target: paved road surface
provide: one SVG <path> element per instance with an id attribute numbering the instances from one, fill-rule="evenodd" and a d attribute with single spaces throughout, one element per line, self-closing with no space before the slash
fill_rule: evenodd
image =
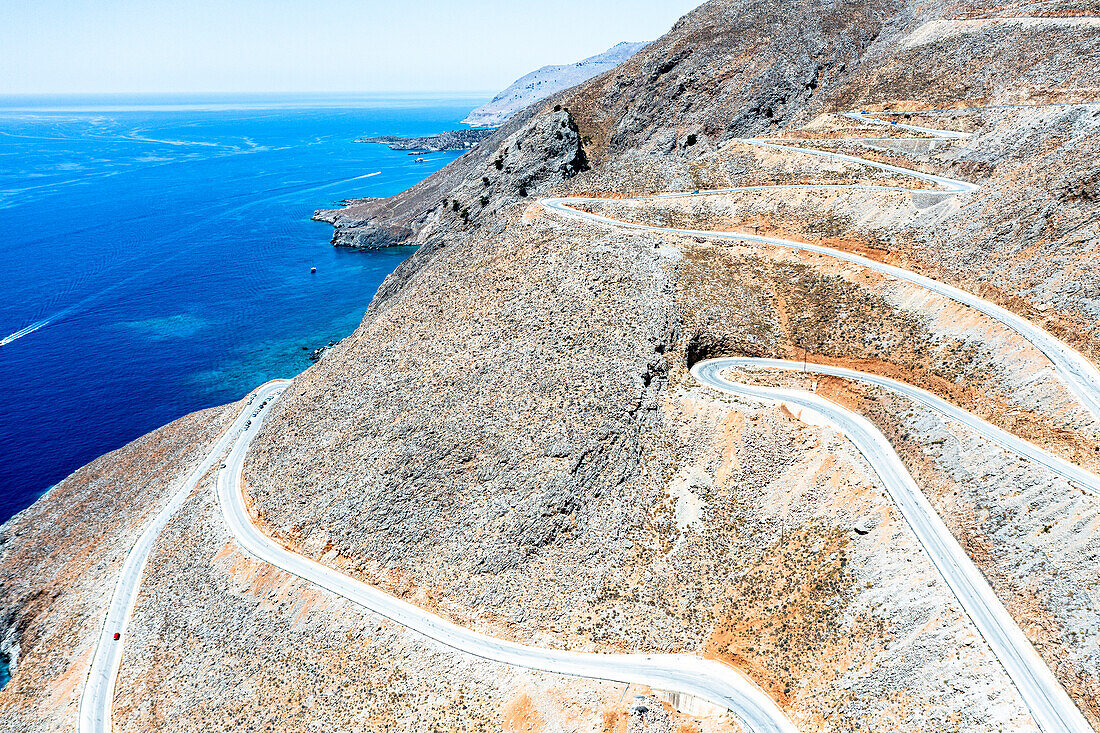
<path id="1" fill-rule="evenodd" d="M 218 476 L 218 497 L 227 525 L 241 547 L 249 554 L 315 584 L 455 650 L 493 661 L 521 667 L 586 678 L 647 685 L 656 689 L 680 692 L 727 708 L 750 729 L 759 733 L 781 732 L 793 733 L 796 729 L 768 696 L 732 667 L 690 655 L 598 654 L 551 650 L 506 641 L 462 627 L 303 556 L 292 552 L 273 541 L 254 525 L 245 505 L 241 488 L 243 464 L 248 446 L 258 426 L 254 423 L 253 428 L 241 435 L 226 461 L 227 467 Z"/>
<path id="2" fill-rule="evenodd" d="M 965 425 L 995 444 L 1020 456 L 1038 463 L 1085 490 L 1100 495 L 1100 477 L 1033 444 L 1005 431 L 925 390 L 906 383 L 877 375 L 840 367 L 785 360 L 731 357 L 714 360 L 721 369 L 732 367 L 747 367 L 757 369 L 776 369 L 790 371 L 805 371 L 811 373 L 841 377 L 884 388 L 902 395 L 926 407 L 943 416 Z"/>
<path id="3" fill-rule="evenodd" d="M 255 392 L 244 410 L 221 437 L 207 456 L 183 481 L 168 503 L 143 532 L 131 549 L 123 565 L 94 654 L 88 677 L 81 697 L 79 713 L 79 729 L 81 733 L 110 733 L 112 729 L 112 709 L 116 677 L 121 662 L 128 623 L 134 607 L 146 562 L 159 534 L 187 499 L 203 477 L 219 461 L 231 444 L 243 430 L 251 415 L 263 401 L 277 394 L 289 382 L 275 381 L 264 385 Z M 120 633 L 120 640 L 113 640 L 114 633 Z M 258 424 L 258 420 L 253 419 L 253 430 Z"/>
<path id="4" fill-rule="evenodd" d="M 597 223 L 609 226 L 715 239 L 758 242 L 786 248 L 818 253 L 863 266 L 901 280 L 915 284 L 985 313 L 1022 336 L 1049 358 L 1058 375 L 1095 419 L 1100 420 L 1100 370 L 1081 354 L 1040 327 L 1008 310 L 961 289 L 903 269 L 854 254 L 815 244 L 743 233 L 658 227 L 618 220 L 573 208 L 578 203 L 608 203 L 609 199 L 591 198 L 547 198 L 540 202 L 542 206 L 569 218 Z M 894 172 L 937 184 L 943 194 L 956 195 L 974 192 L 979 188 L 971 183 L 840 154 L 760 140 L 746 139 L 745 143 L 797 153 L 847 161 L 878 169 Z M 935 193 L 926 189 L 914 189 L 864 184 L 795 185 L 742 187 L 694 193 L 673 193 L 613 201 L 645 201 L 725 193 L 783 189 L 844 189 L 906 191 L 926 194 Z M 939 139 L 957 138 L 963 133 L 953 133 L 910 125 L 897 125 Z M 864 113 L 850 113 L 846 116 L 869 122 L 883 123 Z"/>
<path id="5" fill-rule="evenodd" d="M 956 541 L 910 475 L 886 438 L 865 418 L 813 393 L 801 390 L 734 383 L 722 378 L 721 369 L 752 364 L 752 359 L 716 359 L 697 363 L 690 372 L 704 385 L 747 399 L 772 403 L 787 402 L 812 410 L 849 438 L 869 462 L 952 591 L 1013 680 L 1036 722 L 1044 731 L 1057 732 L 1091 733 L 1092 729 L 1064 689 L 1004 607 L 978 569 Z M 798 370 L 801 364 L 761 359 L 760 366 Z M 867 375 L 865 381 L 879 378 Z"/>
<path id="6" fill-rule="evenodd" d="M 818 412 L 853 441 L 877 472 L 945 580 L 1007 670 L 1043 731 L 1092 731 L 1083 716 L 920 491 L 886 439 L 866 419 L 816 395 L 802 391 L 734 384 L 720 378 L 719 369 L 754 360 L 703 361 L 691 370 L 703 384 L 751 399 L 790 402 Z M 669 228 L 622 221 L 574 208 L 577 203 L 608 203 L 606 198 L 553 198 L 541 200 L 541 206 L 569 218 L 614 227 L 719 239 L 756 242 L 818 253 L 855 263 L 931 290 L 989 315 L 1024 337 L 1049 358 L 1060 377 L 1096 419 L 1100 419 L 1100 371 L 1085 357 L 1030 321 L 968 292 L 909 271 L 846 252 L 814 244 L 741 233 Z M 892 389 L 971 427 L 1003 447 L 1037 461 L 1094 493 L 1097 489 L 1097 477 L 999 429 L 916 387 L 870 375 L 839 369 L 832 373 Z M 801 154 L 840 160 L 908 176 L 936 184 L 943 195 L 965 195 L 979 189 L 971 183 L 836 153 L 783 144 L 777 139 L 747 139 L 744 143 Z M 624 200 L 647 201 L 720 193 L 786 189 L 842 189 L 906 191 L 929 194 L 928 190 L 864 184 L 818 185 L 816 184 L 742 187 L 702 192 L 661 194 Z M 937 139 L 959 139 L 966 134 L 882 121 L 863 111 L 844 115 L 866 123 L 899 127 Z M 789 362 L 774 360 L 765 364 L 773 368 L 789 368 Z"/>
<path id="7" fill-rule="evenodd" d="M 246 451 L 266 415 L 257 405 L 278 395 L 289 382 L 282 380 L 264 385 L 203 462 L 187 477 L 171 500 L 142 534 L 125 560 L 97 647 L 80 705 L 80 733 L 110 733 L 114 689 L 128 623 L 148 556 L 159 533 L 232 442 L 232 448 L 217 481 L 219 499 L 227 524 L 244 551 L 454 649 L 497 662 L 573 676 L 641 684 L 691 695 L 730 709 L 749 728 L 760 733 L 796 730 L 771 699 L 733 668 L 691 655 L 590 654 L 543 649 L 502 640 L 461 627 L 286 549 L 269 539 L 250 520 L 241 491 L 242 471 Z M 748 399 L 791 402 L 815 411 L 848 436 L 870 462 L 945 579 L 1015 682 L 1037 722 L 1045 731 L 1092 731 L 1073 703 L 922 494 L 885 438 L 864 418 L 806 391 L 733 384 L 720 377 L 722 367 L 753 364 L 773 368 L 792 368 L 791 362 L 733 359 L 698 363 L 691 372 L 703 383 Z M 810 244 L 753 235 L 663 228 L 627 223 L 574 209 L 569 204 L 602 199 L 545 199 L 541 205 L 568 217 L 613 226 L 707 237 L 754 241 L 820 253 L 859 264 L 922 286 L 988 314 L 1024 336 L 1044 352 L 1073 391 L 1096 416 L 1100 417 L 1100 372 L 1079 354 L 1030 322 L 966 292 L 907 271 L 844 252 Z M 1097 491 L 1097 478 L 915 387 L 879 377 L 818 365 L 815 370 L 890 388 L 971 427 L 1003 447 L 1040 462 L 1091 491 Z M 973 184 L 843 155 L 759 140 L 751 144 L 854 162 L 936 183 L 944 195 L 966 194 L 977 189 Z M 848 188 L 929 191 L 870 185 L 736 187 L 725 192 L 791 188 Z M 908 125 L 897 125 L 938 138 L 956 138 L 964 135 Z M 888 124 L 860 112 L 846 115 L 873 124 Z M 643 197 L 649 200 L 695 195 L 685 193 Z"/>

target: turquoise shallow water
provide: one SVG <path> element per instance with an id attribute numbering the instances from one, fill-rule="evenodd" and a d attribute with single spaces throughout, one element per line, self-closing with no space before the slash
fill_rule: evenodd
<path id="1" fill-rule="evenodd" d="M 0 342 L 0 449 L 0 522 L 30 504 L 44 490 L 82 464 L 188 412 L 233 400 L 269 378 L 294 375 L 310 365 L 305 351 L 352 332 L 380 282 L 412 251 L 348 252 L 329 246 L 330 227 L 308 220 L 313 211 L 349 197 L 390 195 L 410 186 L 453 159 L 456 153 L 417 157 L 350 140 L 363 135 L 425 135 L 452 128 L 482 98 L 393 96 L 317 97 L 94 98 L 0 98 Z"/>

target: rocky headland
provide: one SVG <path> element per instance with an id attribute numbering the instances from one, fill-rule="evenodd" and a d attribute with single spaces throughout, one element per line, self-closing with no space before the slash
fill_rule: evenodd
<path id="1" fill-rule="evenodd" d="M 455 151 L 475 148 L 493 132 L 488 129 L 465 130 L 449 131 L 426 137 L 413 137 L 385 136 L 362 138 L 353 141 L 357 143 L 374 143 L 387 145 L 391 150 L 423 152 Z"/>

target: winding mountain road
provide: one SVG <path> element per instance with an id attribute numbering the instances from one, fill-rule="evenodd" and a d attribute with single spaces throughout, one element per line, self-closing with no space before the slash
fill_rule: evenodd
<path id="1" fill-rule="evenodd" d="M 1000 322 L 1030 342 L 1050 360 L 1060 378 L 1096 420 L 1100 421 L 1100 370 L 1080 353 L 1045 330 L 1013 312 L 964 290 L 913 272 L 848 252 L 810 243 L 738 232 L 722 232 L 654 226 L 620 220 L 574 208 L 577 203 L 606 204 L 610 201 L 653 201 L 728 193 L 788 189 L 885 190 L 927 194 L 936 192 L 922 189 L 864 184 L 792 184 L 775 186 L 755 186 L 720 189 L 697 193 L 673 193 L 624 199 L 584 198 L 580 197 L 543 199 L 540 203 L 545 208 L 568 218 L 614 227 L 720 240 L 749 241 L 825 255 L 871 269 L 897 279 L 917 285 L 981 312 Z M 748 144 L 830 159 L 837 159 L 904 175 L 937 184 L 942 194 L 958 195 L 976 191 L 979 187 L 967 182 L 867 160 L 856 157 L 773 142 L 774 139 L 744 139 Z M 897 125 L 913 131 L 924 132 L 932 139 L 958 139 L 962 134 L 908 125 Z M 849 118 L 885 124 L 866 113 L 846 113 Z"/>
<path id="2" fill-rule="evenodd" d="M 530 646 L 500 639 L 468 629 L 339 572 L 311 559 L 285 549 L 256 527 L 248 511 L 242 489 L 242 472 L 247 449 L 258 425 L 254 425 L 253 430 L 242 433 L 226 461 L 227 468 L 220 472 L 217 484 L 218 498 L 228 527 L 242 549 L 256 557 L 455 650 L 495 662 L 570 676 L 645 685 L 659 689 L 678 692 L 708 701 L 731 711 L 752 730 L 758 733 L 793 733 L 796 729 L 767 695 L 732 667 L 692 655 L 579 653 Z"/>
<path id="3" fill-rule="evenodd" d="M 277 395 L 290 381 L 278 380 L 264 385 L 254 392 L 243 411 L 223 434 L 209 453 L 184 479 L 167 504 L 144 530 L 129 552 L 123 564 L 94 653 L 80 702 L 79 713 L 79 733 L 110 733 L 112 729 L 112 709 L 116 679 L 122 658 L 126 633 L 147 561 L 158 536 L 205 476 L 235 441 L 240 442 L 239 436 L 254 436 L 260 422 L 253 416 L 257 405 Z M 253 426 L 246 427 L 251 418 Z M 120 638 L 114 639 L 116 632 Z"/>
<path id="4" fill-rule="evenodd" d="M 792 733 L 796 729 L 771 699 L 733 667 L 691 655 L 597 654 L 544 649 L 503 640 L 462 627 L 287 549 L 268 537 L 253 523 L 243 492 L 243 468 L 246 452 L 268 412 L 253 405 L 275 398 L 289 382 L 281 380 L 260 387 L 240 416 L 142 534 L 125 560 L 100 637 L 80 704 L 80 733 L 110 733 L 113 695 L 128 622 L 135 603 L 142 574 L 157 536 L 223 454 L 230 451 L 217 477 L 217 495 L 227 525 L 243 551 L 456 650 L 496 662 L 573 676 L 645 685 L 698 697 L 731 710 L 748 728 L 759 733 Z M 848 436 L 872 466 L 943 577 L 1004 666 L 1043 731 L 1091 732 L 1083 716 L 927 501 L 884 436 L 864 418 L 814 394 L 798 390 L 734 383 L 722 377 L 721 370 L 732 367 L 801 368 L 787 361 L 728 358 L 697 363 L 691 373 L 704 385 L 750 400 L 793 403 L 813 411 Z M 544 199 L 541 205 L 564 216 L 602 225 L 724 239 L 746 240 L 815 252 L 852 262 L 924 287 L 988 314 L 1031 341 L 1050 358 L 1059 374 L 1092 413 L 1100 418 L 1100 372 L 1080 354 L 1030 322 L 964 291 L 898 268 L 818 245 L 746 234 L 663 228 L 620 221 L 575 209 L 570 203 L 601 202 L 605 199 Z M 1039 463 L 1091 491 L 1098 492 L 1097 477 L 983 421 L 929 393 L 904 383 L 840 368 L 814 365 L 811 370 L 891 389 L 973 429 L 1005 449 Z M 751 144 L 854 162 L 936 183 L 942 194 L 955 195 L 976 191 L 975 185 L 848 156 L 761 140 Z M 789 188 L 823 188 L 812 184 L 723 189 L 728 192 Z M 962 135 L 906 125 L 902 127 L 940 138 L 956 138 Z M 870 185 L 830 185 L 826 188 L 850 188 L 929 191 Z M 685 193 L 643 197 L 653 200 L 695 195 Z M 860 112 L 847 116 L 883 125 Z"/>
<path id="5" fill-rule="evenodd" d="M 810 392 L 734 383 L 721 378 L 721 369 L 745 365 L 790 370 L 799 366 L 783 360 L 730 359 L 705 360 L 690 370 L 701 384 L 745 398 L 768 402 L 788 402 L 812 410 L 850 438 L 871 465 L 957 599 L 1007 671 L 1040 729 L 1049 732 L 1091 733 L 1092 728 L 1064 689 L 931 506 L 885 437 L 866 419 Z M 662 227 L 620 220 L 575 208 L 577 204 L 606 204 L 610 200 L 596 197 L 544 198 L 539 204 L 563 217 L 604 226 L 723 240 L 747 241 L 822 254 L 859 265 L 930 290 L 992 317 L 1028 340 L 1052 362 L 1058 375 L 1094 418 L 1100 421 L 1100 370 L 1078 352 L 1030 321 L 964 290 L 903 269 L 822 245 L 744 233 Z M 914 386 L 853 370 L 814 365 L 813 370 L 888 388 L 964 424 L 1005 449 L 1043 465 L 1095 494 L 1099 490 L 1097 477 Z M 772 138 L 741 140 L 747 144 L 852 163 L 907 176 L 936 184 L 943 195 L 969 194 L 979 189 L 975 184 L 851 156 L 782 143 Z M 611 201 L 652 201 L 727 193 L 789 189 L 885 190 L 929 194 L 929 190 L 867 184 L 793 184 L 729 188 L 702 192 L 659 194 Z M 898 127 L 925 134 L 930 139 L 962 139 L 968 134 L 883 121 L 864 111 L 842 115 L 864 123 Z"/>
<path id="6" fill-rule="evenodd" d="M 996 426 L 919 387 L 878 375 L 841 367 L 776 359 L 732 357 L 712 360 L 721 369 L 740 367 L 804 372 L 839 377 L 887 389 L 903 396 L 969 428 L 993 443 L 1021 457 L 1036 462 L 1083 489 L 1100 496 L 1100 476 L 1090 472 Z"/>
<path id="7" fill-rule="evenodd" d="M 506 664 L 582 677 L 636 683 L 684 693 L 727 707 L 755 732 L 795 729 L 769 697 L 731 667 L 689 655 L 648 655 L 590 654 L 544 649 L 502 640 L 464 628 L 277 545 L 252 523 L 242 494 L 242 472 L 249 436 L 242 434 L 218 480 L 219 500 L 231 531 L 247 552 L 456 650 Z M 764 366 L 791 369 L 791 362 L 730 359 L 698 363 L 691 372 L 701 383 L 748 399 L 791 402 L 813 410 L 847 435 L 870 462 L 950 588 L 1005 667 L 1039 726 L 1045 731 L 1089 732 L 1091 727 L 928 502 L 884 436 L 868 420 L 812 393 L 731 383 L 721 377 L 720 370 L 730 366 Z M 970 414 L 925 391 L 900 382 L 839 368 L 815 366 L 815 370 L 889 388 L 968 426 L 1001 447 L 1038 462 L 1095 493 L 1100 487 L 1099 478 Z M 980 310 L 1006 323 L 1030 340 L 1047 344 L 1044 353 L 1058 355 L 1066 382 L 1078 378 L 1080 391 L 1088 396 L 1096 385 L 1081 377 L 1092 366 L 1077 354 L 1083 364 L 1073 363 L 1074 351 L 1023 319 L 999 317 L 1008 312 L 967 293 L 906 271 L 866 260 L 867 264 L 919 284 L 931 283 L 933 289 L 966 304 L 982 303 Z M 944 193 L 957 194 L 977 190 L 973 184 L 872 162 L 875 167 L 935 182 Z M 594 218 L 619 227 L 624 223 L 575 210 L 558 198 L 541 202 L 547 208 L 584 219 Z M 755 140 L 756 144 L 869 164 L 858 158 Z M 823 247 L 790 242 L 796 246 L 843 254 Z M 931 131 L 938 137 L 958 138 L 962 134 Z M 713 232 L 670 230 L 674 232 L 715 236 Z M 751 236 L 755 240 L 774 244 L 786 241 Z M 629 226 L 657 231 L 660 227 Z"/>
<path id="8" fill-rule="evenodd" d="M 269 412 L 258 405 L 274 400 L 290 382 L 278 379 L 259 388 L 205 459 L 186 477 L 169 502 L 143 532 L 126 558 L 96 649 L 80 704 L 79 733 L 111 733 L 115 684 L 122 659 L 128 624 L 138 596 L 141 578 L 157 537 L 213 466 L 230 450 L 217 477 L 218 498 L 227 525 L 241 548 L 253 557 L 271 564 L 455 650 L 500 663 L 570 676 L 645 685 L 706 700 L 730 711 L 755 733 L 796 733 L 797 729 L 763 691 L 732 667 L 692 655 L 601 654 L 560 651 L 519 644 L 472 631 L 284 548 L 259 530 L 252 522 L 242 492 L 242 473 L 247 450 Z"/>
<path id="9" fill-rule="evenodd" d="M 721 373 L 724 368 L 749 366 L 801 371 L 801 363 L 765 359 L 729 358 L 698 362 L 690 372 L 701 384 L 747 399 L 772 403 L 791 403 L 811 410 L 848 437 L 870 464 L 949 587 L 1014 682 L 1036 723 L 1043 731 L 1058 732 L 1091 733 L 1092 728 L 993 591 L 983 575 L 949 531 L 882 433 L 866 418 L 808 391 L 737 383 L 726 380 Z M 977 430 L 1008 450 L 1032 459 L 1035 448 L 985 423 L 962 410 L 935 398 L 931 405 L 927 400 L 931 396 L 909 385 L 866 374 L 814 365 L 812 371 L 830 373 L 890 388 Z"/>

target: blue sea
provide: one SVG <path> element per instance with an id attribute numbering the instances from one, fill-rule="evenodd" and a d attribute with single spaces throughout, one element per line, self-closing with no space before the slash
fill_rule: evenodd
<path id="1" fill-rule="evenodd" d="M 350 142 L 363 135 L 424 135 L 461 127 L 457 121 L 485 98 L 396 96 L 206 97 L 196 98 L 138 97 L 52 98 L 0 97 L 0 244 L 3 283 L 0 302 L 0 523 L 33 502 L 43 491 L 88 461 L 186 413 L 235 400 L 269 378 L 293 376 L 309 366 L 308 351 L 353 332 L 381 281 L 412 252 L 407 247 L 367 253 L 331 247 L 329 226 L 309 220 L 313 211 L 352 197 L 393 195 L 454 160 L 455 153 L 415 157 L 377 145 Z"/>

